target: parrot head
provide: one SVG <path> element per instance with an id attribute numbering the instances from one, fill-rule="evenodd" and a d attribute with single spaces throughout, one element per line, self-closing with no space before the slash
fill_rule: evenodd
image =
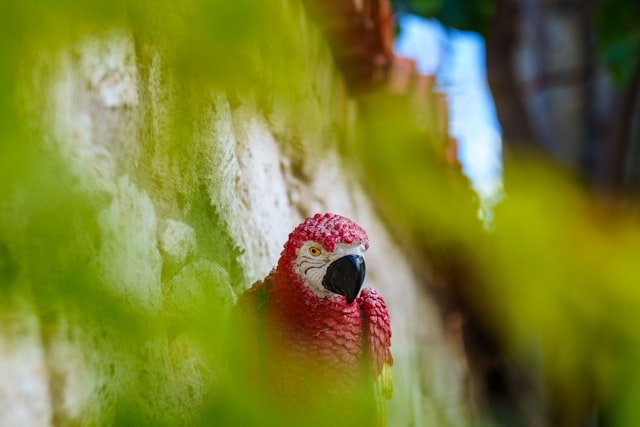
<path id="1" fill-rule="evenodd" d="M 326 213 L 309 217 L 290 234 L 279 261 L 278 268 L 296 276 L 317 296 L 325 298 L 340 295 L 345 296 L 347 304 L 351 304 L 357 296 L 364 280 L 366 270 L 364 259 L 364 253 L 368 248 L 368 239 L 366 231 L 349 219 L 336 214 Z"/>

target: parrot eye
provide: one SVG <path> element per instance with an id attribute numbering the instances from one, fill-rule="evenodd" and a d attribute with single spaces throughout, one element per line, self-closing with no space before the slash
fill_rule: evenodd
<path id="1" fill-rule="evenodd" d="M 310 247 L 309 249 L 309 253 L 313 256 L 315 257 L 319 255 L 320 255 L 321 251 L 318 247 Z"/>

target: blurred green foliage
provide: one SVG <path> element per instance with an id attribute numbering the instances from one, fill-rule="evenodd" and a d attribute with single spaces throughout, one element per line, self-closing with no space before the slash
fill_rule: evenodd
<path id="1" fill-rule="evenodd" d="M 599 414 L 614 426 L 635 426 L 639 415 L 636 403 L 640 385 L 634 364 L 640 356 L 640 336 L 635 325 L 636 314 L 640 308 L 640 263 L 640 222 L 633 204 L 625 204 L 592 194 L 567 173 L 543 159 L 511 157 L 505 159 L 505 197 L 494 210 L 495 218 L 489 229 L 484 229 L 476 215 L 478 207 L 461 172 L 445 164 L 439 147 L 431 144 L 400 96 L 383 96 L 379 99 L 370 99 L 363 123 L 363 141 L 358 150 L 364 159 L 366 180 L 386 216 L 403 234 L 409 247 L 423 248 L 433 265 L 438 286 L 457 287 L 450 291 L 461 295 L 483 330 L 489 330 L 507 358 L 534 377 L 540 373 L 548 408 L 558 425 L 575 425 Z M 449 280 L 452 272 L 456 280 Z"/>
<path id="2" fill-rule="evenodd" d="M 7 2 L 1 17 L 0 131 L 0 319 L 10 319 L 22 333 L 39 335 L 49 370 L 55 425 L 177 426 L 182 425 L 287 425 L 296 408 L 278 412 L 247 390 L 247 384 L 234 374 L 230 361 L 241 362 L 243 357 L 232 350 L 236 339 L 228 319 L 236 296 L 247 284 L 237 258 L 242 249 L 235 247 L 218 202 L 234 183 L 223 187 L 219 173 L 227 159 L 216 144 L 236 146 L 214 120 L 225 120 L 230 129 L 229 104 L 250 103 L 273 124 L 294 163 L 302 138 L 321 138 L 345 111 L 334 111 L 332 68 L 313 63 L 331 55 L 320 43 L 320 32 L 303 19 L 302 5 L 286 1 L 266 2 L 257 0 L 221 1 L 67 1 Z M 101 118 L 134 129 L 122 142 L 117 134 L 103 136 L 99 125 L 92 134 L 59 131 L 70 123 L 54 123 L 59 118 L 68 119 L 65 102 L 82 102 L 82 96 L 66 90 L 65 62 L 79 66 L 83 48 L 101 49 L 100 40 L 121 33 L 133 36 L 138 103 L 101 110 Z M 163 252 L 159 236 L 168 217 L 189 225 L 196 236 L 196 245 L 185 261 L 176 261 Z M 90 160 L 102 160 L 103 151 L 90 152 L 100 143 L 75 138 L 106 139 L 114 160 L 114 177 Z M 20 323 L 25 311 L 38 319 L 38 331 L 26 331 Z M 301 123 L 293 129 L 282 129 L 283 123 Z M 327 425 L 320 415 L 310 425 Z"/>
<path id="3" fill-rule="evenodd" d="M 621 87 L 629 87 L 633 74 L 640 65 L 638 59 L 640 55 L 640 16 L 640 4 L 633 0 L 605 0 L 598 6 L 596 18 L 597 40 L 596 46 L 599 56 L 609 71 L 614 82 Z"/>
<path id="4" fill-rule="evenodd" d="M 309 66 L 300 60 L 299 19 L 281 2 L 269 3 L 257 0 L 219 1 L 194 0 L 183 2 L 70 1 L 6 2 L 1 16 L 0 123 L 0 310 L 7 314 L 22 300 L 30 301 L 41 322 L 43 342 L 54 342 L 57 334 L 68 333 L 83 363 L 107 382 L 94 392 L 99 414 L 87 414 L 87 424 L 146 425 L 282 425 L 269 406 L 250 398 L 227 368 L 229 296 L 205 290 L 236 286 L 242 275 L 234 261 L 237 253 L 210 202 L 199 172 L 207 148 L 194 142 L 191 118 L 211 103 L 210 92 L 220 88 L 239 97 L 254 92 L 265 110 L 275 109 L 274 96 L 294 99 L 308 84 Z M 539 366 L 555 403 L 577 417 L 596 408 L 606 413 L 612 426 L 632 426 L 639 418 L 640 376 L 635 366 L 640 354 L 640 335 L 634 323 L 640 304 L 639 275 L 640 229 L 637 216 L 626 209 L 609 209 L 561 172 L 542 162 L 507 159 L 506 198 L 496 210 L 493 228 L 486 232 L 477 219 L 477 204 L 462 175 L 443 165 L 400 99 L 373 99 L 365 106 L 360 143 L 346 149 L 348 157 L 361 161 L 365 180 L 384 213 L 402 231 L 437 255 L 463 257 L 474 281 L 465 290 L 495 333 L 506 343 L 509 354 L 525 366 Z M 137 227 L 120 221 L 110 196 L 82 182 L 43 142 L 43 129 L 25 119 L 24 110 L 37 110 L 42 100 L 32 95 L 31 80 L 22 75 L 38 52 L 55 52 L 87 36 L 112 27 L 133 31 L 142 79 L 148 79 L 154 55 L 148 46 L 155 46 L 167 60 L 163 70 L 181 82 L 172 99 L 164 100 L 170 125 L 166 134 L 154 134 L 151 123 L 158 111 L 144 110 L 141 143 L 143 154 L 134 180 L 158 206 L 194 225 L 203 264 L 184 275 L 167 278 L 157 266 L 145 266 L 148 241 L 132 248 L 112 236 Z M 152 296 L 150 305 L 131 305 L 127 280 L 162 280 L 163 292 L 192 285 L 194 292 L 187 312 L 162 306 L 163 295 Z M 602 19 L 604 53 L 627 64 L 632 55 L 616 55 L 617 40 L 626 40 L 637 51 L 637 29 L 631 13 L 616 19 Z M 285 112 L 303 122 L 319 112 L 294 101 Z M 121 252 L 132 256 L 132 274 L 118 270 Z M 634 1 L 611 4 L 637 12 Z M 136 276 L 138 268 L 151 273 L 153 278 Z M 122 184 L 121 190 L 136 192 L 135 185 Z M 178 176 L 162 176 L 168 169 Z M 172 200 L 160 200 L 169 193 Z"/>

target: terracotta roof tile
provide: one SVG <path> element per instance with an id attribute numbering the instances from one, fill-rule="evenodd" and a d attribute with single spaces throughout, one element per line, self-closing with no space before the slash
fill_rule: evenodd
<path id="1" fill-rule="evenodd" d="M 391 64 L 393 36 L 393 25 L 391 8 L 388 0 L 303 0 L 309 13 L 319 24 L 323 28 L 334 55 L 337 64 L 345 77 L 350 92 L 359 93 L 377 87 L 385 82 L 387 72 Z"/>

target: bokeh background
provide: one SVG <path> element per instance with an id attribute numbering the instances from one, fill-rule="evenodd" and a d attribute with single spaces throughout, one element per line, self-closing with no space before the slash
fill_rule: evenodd
<path id="1" fill-rule="evenodd" d="M 518 0 L 188 1 L 67 1 L 5 2 L 0 19 L 0 340 L 0 419 L 7 425 L 282 425 L 283 421 L 263 402 L 247 399 L 245 388 L 227 367 L 235 357 L 227 323 L 237 295 L 270 270 L 289 231 L 305 216 L 320 210 L 339 210 L 361 222 L 378 243 L 372 246 L 368 280 L 388 298 L 394 330 L 396 395 L 389 404 L 389 425 L 550 426 L 634 426 L 640 418 L 640 333 L 636 323 L 640 307 L 640 210 L 640 4 L 634 0 Z"/>
<path id="2" fill-rule="evenodd" d="M 634 158 L 638 139 L 638 6 L 627 2 L 500 1 L 484 2 L 397 1 L 395 52 L 391 91 L 407 95 L 420 111 L 437 124 L 440 117 L 446 117 L 446 136 L 436 134 L 436 165 L 421 168 L 415 154 L 421 145 L 416 135 L 398 135 L 402 117 L 390 118 L 386 133 L 377 127 L 389 114 L 386 108 L 378 109 L 372 135 L 384 135 L 383 140 L 402 137 L 406 149 L 381 149 L 368 178 L 380 177 L 375 193 L 382 196 L 392 218 L 403 218 L 436 271 L 434 285 L 446 312 L 463 314 L 463 340 L 479 405 L 497 425 L 633 425 L 633 382 L 625 361 L 634 360 L 632 338 L 623 331 L 633 323 L 637 241 L 637 162 Z M 471 214 L 479 208 L 483 231 Z M 424 92 L 437 94 L 426 106 Z"/>

